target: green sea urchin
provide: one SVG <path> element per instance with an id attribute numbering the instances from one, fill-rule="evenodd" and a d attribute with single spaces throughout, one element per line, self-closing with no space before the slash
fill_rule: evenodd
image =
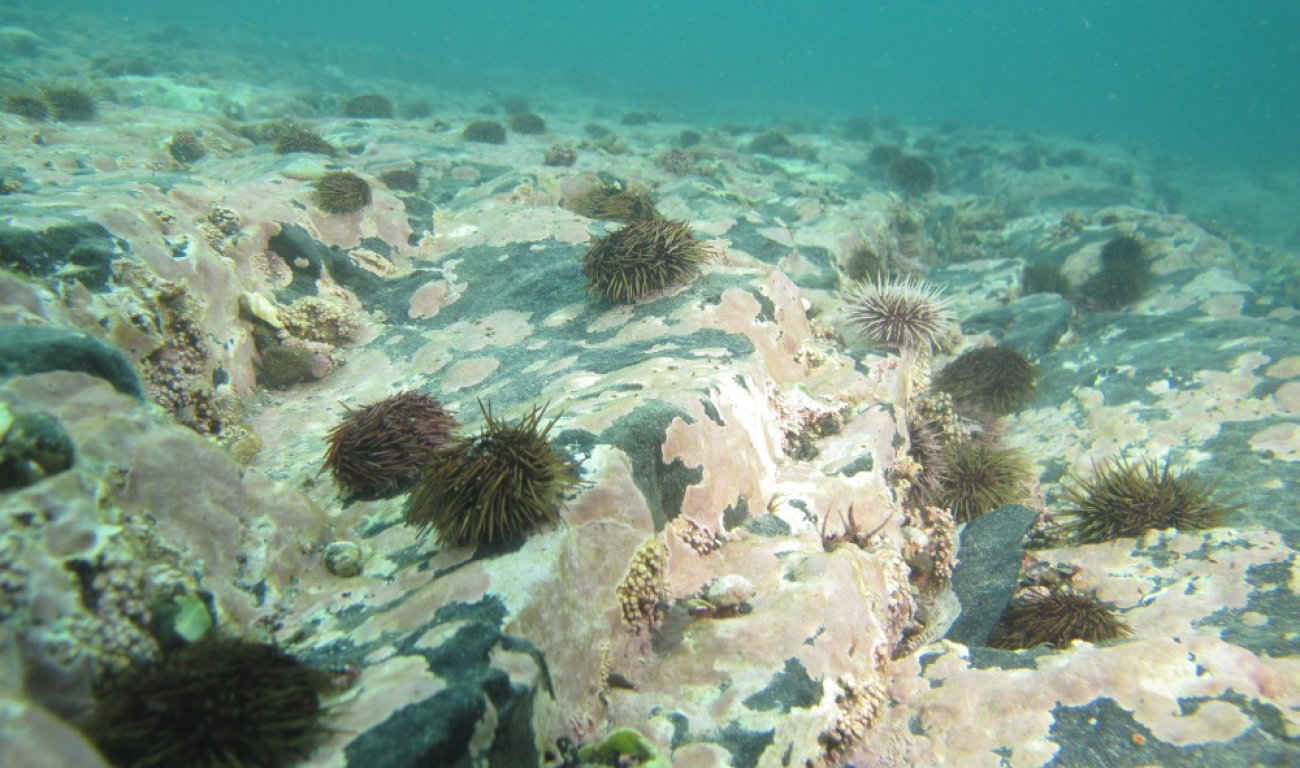
<path id="1" fill-rule="evenodd" d="M 667 288 L 687 283 L 696 275 L 704 255 L 704 248 L 686 223 L 662 219 L 652 219 L 632 222 L 611 234 L 592 240 L 583 263 L 583 273 L 588 279 L 590 289 L 613 302 L 630 303 Z"/>
<path id="2" fill-rule="evenodd" d="M 1029 464 L 1018 451 L 1000 446 L 987 440 L 966 440 L 945 445 L 942 455 L 943 474 L 940 481 L 941 489 L 938 495 L 938 504 L 951 509 L 958 522 L 964 522 L 1004 505 L 1018 501 L 1024 496 L 1023 484 L 1030 476 Z"/>
<path id="3" fill-rule="evenodd" d="M 549 442 L 548 435 L 558 417 L 543 423 L 544 407 L 536 407 L 513 425 L 494 417 L 490 408 L 480 403 L 485 423 L 476 436 L 455 438 L 430 460 L 411 497 L 405 516 L 406 523 L 423 530 L 434 529 L 440 545 L 476 547 L 524 535 L 542 526 L 561 523 L 560 506 L 565 494 L 580 485 L 577 462 Z"/>
<path id="4" fill-rule="evenodd" d="M 360 94 L 349 99 L 344 106 L 344 115 L 350 118 L 367 119 L 385 119 L 394 117 L 395 111 L 391 100 L 380 94 Z"/>
<path id="5" fill-rule="evenodd" d="M 505 144 L 507 139 L 506 128 L 500 124 L 492 121 L 476 121 L 467 125 L 462 132 L 462 138 L 469 142 L 493 144 Z"/>
<path id="6" fill-rule="evenodd" d="M 948 311 L 949 302 L 942 294 L 942 290 L 918 279 L 888 280 L 878 278 L 872 281 L 862 281 L 851 286 L 844 294 L 851 322 L 862 332 L 877 343 L 890 347 L 929 350 L 941 345 L 951 325 L 951 318 Z"/>
<path id="7" fill-rule="evenodd" d="M 937 389 L 951 394 L 959 410 L 967 412 L 1001 415 L 1013 412 L 1032 399 L 1037 372 L 1033 364 L 1020 353 L 1007 347 L 993 346 L 970 349 L 945 366 L 934 378 L 933 386 Z"/>
<path id="8" fill-rule="evenodd" d="M 1111 606 L 1100 601 L 1094 595 L 1062 590 L 1048 593 L 1032 592 L 1012 602 L 1004 612 L 990 639 L 990 646 L 1010 650 L 1029 649 L 1046 643 L 1062 649 L 1076 639 L 1096 643 L 1132 634 L 1132 630 L 1116 614 Z"/>
<path id="9" fill-rule="evenodd" d="M 138 768 L 169 766 L 203 766 L 207 768 L 279 768 L 307 758 L 326 732 L 320 722 L 323 710 L 318 696 L 329 688 L 332 678 L 328 672 L 308 666 L 272 645 L 232 639 L 206 638 L 164 656 L 160 661 L 132 668 L 97 695 L 97 703 L 86 731 L 114 765 Z"/>
<path id="10" fill-rule="evenodd" d="M 1168 460 L 1162 464 L 1150 459 L 1134 464 L 1121 457 L 1108 459 L 1094 468 L 1092 476 L 1086 479 L 1072 475 L 1073 484 L 1066 488 L 1063 496 L 1065 521 L 1060 530 L 1072 544 L 1098 543 L 1125 537 L 1136 537 L 1148 530 L 1171 528 L 1193 530 L 1214 527 L 1228 514 L 1241 507 L 1223 502 L 1216 484 L 1205 480 L 1193 472 L 1174 473 Z"/>
<path id="11" fill-rule="evenodd" d="M 32 120 L 46 120 L 50 115 L 50 108 L 44 99 L 36 94 L 24 92 L 10 93 L 4 97 L 3 106 L 5 112 L 19 115 Z"/>
<path id="12" fill-rule="evenodd" d="M 537 114 L 529 112 L 522 112 L 511 115 L 508 121 L 509 130 L 519 134 L 538 135 L 546 132 L 545 120 Z"/>
<path id="13" fill-rule="evenodd" d="M 1140 299 L 1147 291 L 1153 279 L 1145 247 L 1140 239 L 1128 235 L 1118 235 L 1103 246 L 1100 258 L 1101 268 L 1080 286 L 1079 291 L 1086 305 L 1094 309 L 1113 310 L 1120 309 Z"/>
<path id="14" fill-rule="evenodd" d="M 449 442 L 458 423 L 435 398 L 422 393 L 405 391 L 359 409 L 348 411 L 345 417 L 328 435 L 328 448 L 322 469 L 328 469 L 339 486 L 349 493 L 379 496 L 399 491 L 413 483 L 433 456 Z"/>
<path id="15" fill-rule="evenodd" d="M 921 157 L 905 154 L 892 159 L 885 168 L 886 179 L 909 196 L 920 196 L 932 190 L 937 185 L 938 175 L 933 166 Z"/>
<path id="16" fill-rule="evenodd" d="M 324 175 L 315 184 L 315 200 L 320 209 L 329 213 L 350 213 L 358 211 L 370 204 L 372 199 L 371 187 L 365 179 L 351 172 L 332 172 Z"/>
<path id="17" fill-rule="evenodd" d="M 70 85 L 57 85 L 43 89 L 43 96 L 49 107 L 50 115 L 57 120 L 68 121 L 90 121 L 96 116 L 96 102 L 89 92 L 79 87 Z"/>
<path id="18" fill-rule="evenodd" d="M 593 218 L 626 223 L 634 221 L 657 219 L 661 217 L 649 192 L 641 187 L 625 188 L 611 184 L 594 186 L 574 199 L 570 205 L 570 209 L 581 215 Z"/>

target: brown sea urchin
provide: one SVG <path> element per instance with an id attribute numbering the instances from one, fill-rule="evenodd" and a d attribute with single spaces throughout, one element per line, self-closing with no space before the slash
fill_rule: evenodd
<path id="1" fill-rule="evenodd" d="M 1073 484 L 1064 491 L 1065 520 L 1061 529 L 1066 539 L 1075 544 L 1104 542 L 1124 537 L 1136 537 L 1148 530 L 1171 528 L 1193 530 L 1214 527 L 1228 514 L 1239 507 L 1222 500 L 1216 484 L 1205 480 L 1193 472 L 1176 473 L 1168 460 L 1162 464 L 1150 459 L 1134 464 L 1121 457 L 1108 459 L 1095 468 L 1090 479 L 1072 475 Z"/>
<path id="2" fill-rule="evenodd" d="M 319 698 L 329 687 L 332 677 L 328 672 L 306 665 L 272 645 L 241 640 L 206 638 L 163 657 L 160 661 L 131 668 L 97 695 L 97 704 L 86 731 L 115 766 L 188 766 L 274 768 L 296 764 L 308 756 L 327 732 L 320 721 L 324 711 Z"/>
<path id="3" fill-rule="evenodd" d="M 1032 592 L 1011 603 L 1004 612 L 990 640 L 990 646 L 1010 650 L 1029 649 L 1045 643 L 1061 649 L 1077 639 L 1096 643 L 1132 634 L 1132 630 L 1115 613 L 1112 607 L 1102 602 L 1092 595 L 1063 590 L 1048 593 Z"/>
<path id="4" fill-rule="evenodd" d="M 632 222 L 610 234 L 593 240 L 589 246 L 582 269 L 592 291 L 613 302 L 631 303 L 667 288 L 687 283 L 697 274 L 704 255 L 704 247 L 686 223 L 664 219 L 651 219 Z"/>
<path id="5" fill-rule="evenodd" d="M 849 312 L 849 317 L 854 326 L 878 344 L 899 348 L 929 350 L 941 345 L 951 325 L 948 300 L 942 295 L 942 290 L 919 279 L 887 280 L 879 276 L 877 279 L 858 282 L 845 291 L 843 297 Z"/>
<path id="6" fill-rule="evenodd" d="M 412 484 L 432 457 L 449 442 L 458 422 L 433 397 L 419 392 L 405 391 L 348 413 L 328 435 L 328 447 L 323 467 L 330 471 L 336 483 L 348 493 L 377 496 L 394 493 Z"/>
<path id="7" fill-rule="evenodd" d="M 370 204 L 372 200 L 371 187 L 365 179 L 351 172 L 328 172 L 318 180 L 315 187 L 315 199 L 319 208 L 325 212 L 338 214 L 358 211 Z"/>
<path id="8" fill-rule="evenodd" d="M 543 421 L 545 407 L 535 407 L 513 425 L 495 417 L 489 406 L 480 403 L 485 423 L 475 436 L 454 438 L 447 448 L 432 457 L 414 490 L 405 513 L 406 523 L 423 530 L 434 529 L 440 544 L 450 546 L 476 546 L 508 540 L 561 521 L 560 506 L 565 494 L 580 485 L 577 463 L 549 441 L 549 433 L 558 417 Z"/>
<path id="9" fill-rule="evenodd" d="M 959 410 L 966 413 L 980 413 L 998 416 L 1010 413 L 1025 405 L 1034 395 L 1037 370 L 1025 356 L 1007 347 L 994 346 L 971 349 L 949 363 L 935 376 L 933 384 L 936 389 L 951 394 Z"/>
<path id="10" fill-rule="evenodd" d="M 964 522 L 997 508 L 1020 500 L 1024 494 L 1022 485 L 1030 476 L 1029 464 L 1019 452 L 985 440 L 967 440 L 945 446 L 941 459 L 943 468 L 938 504 L 951 509 L 958 522 Z"/>

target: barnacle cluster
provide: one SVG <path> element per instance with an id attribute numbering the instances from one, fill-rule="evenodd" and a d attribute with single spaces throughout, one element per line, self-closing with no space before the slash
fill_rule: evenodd
<path id="1" fill-rule="evenodd" d="M 665 577 L 667 563 L 666 552 L 658 537 L 649 539 L 640 546 L 632 558 L 627 575 L 617 588 L 617 595 L 621 608 L 624 621 L 629 627 L 638 632 L 657 626 L 661 618 L 661 607 L 667 600 Z"/>

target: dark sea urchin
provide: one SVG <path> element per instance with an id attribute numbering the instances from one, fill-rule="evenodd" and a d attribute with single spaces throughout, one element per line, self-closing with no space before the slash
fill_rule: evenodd
<path id="1" fill-rule="evenodd" d="M 1031 593 L 1012 602 L 1004 612 L 990 640 L 990 646 L 1008 650 L 1029 649 L 1046 643 L 1061 649 L 1077 639 L 1096 643 L 1132 634 L 1132 630 L 1115 613 L 1112 607 L 1092 595 L 1063 590 L 1049 593 Z"/>
<path id="2" fill-rule="evenodd" d="M 610 234 L 593 240 L 589 246 L 582 270 L 594 292 L 613 302 L 631 303 L 667 288 L 687 283 L 696 275 L 704 255 L 704 247 L 686 223 L 662 219 L 650 219 L 632 222 Z"/>
<path id="3" fill-rule="evenodd" d="M 951 394 L 958 409 L 964 412 L 983 413 L 998 416 L 1010 413 L 1027 404 L 1034 394 L 1037 371 L 1033 364 L 1020 353 L 1007 347 L 993 346 L 971 349 L 946 365 L 934 378 L 933 385 L 936 389 Z"/>
<path id="4" fill-rule="evenodd" d="M 324 175 L 315 184 L 315 200 L 320 209 L 329 213 L 349 213 L 358 211 L 370 204 L 372 200 L 371 187 L 365 179 L 351 172 L 332 172 Z"/>
<path id="5" fill-rule="evenodd" d="M 296 764 L 310 754 L 326 733 L 320 721 L 323 711 L 319 698 L 330 686 L 333 675 L 299 661 L 272 645 L 232 639 L 207 638 L 168 654 L 159 661 L 131 668 L 97 695 L 96 706 L 86 730 L 113 765 L 127 767 L 201 766 L 205 768 L 274 768 Z"/>
<path id="6" fill-rule="evenodd" d="M 1060 528 L 1065 538 L 1075 544 L 1098 543 L 1125 537 L 1136 537 L 1148 530 L 1171 528 L 1193 530 L 1213 527 L 1240 505 L 1226 504 L 1221 498 L 1216 484 L 1205 480 L 1192 472 L 1174 473 L 1168 460 L 1162 464 L 1150 459 L 1134 464 L 1121 457 L 1108 459 L 1094 469 L 1092 477 L 1087 479 L 1072 474 L 1073 484 L 1066 488 L 1063 496 L 1066 520 Z"/>
<path id="7" fill-rule="evenodd" d="M 328 435 L 328 447 L 323 468 L 330 470 L 336 483 L 348 493 L 380 496 L 400 491 L 414 482 L 431 458 L 448 443 L 457 423 L 435 398 L 418 392 L 406 391 L 356 410 L 349 410 L 345 417 Z"/>
<path id="8" fill-rule="evenodd" d="M 850 321 L 862 332 L 875 342 L 890 347 L 929 350 L 941 345 L 950 327 L 952 320 L 948 310 L 949 302 L 942 294 L 942 290 L 923 281 L 910 279 L 892 280 L 878 279 L 857 282 L 844 293 L 844 300 L 848 306 Z"/>
<path id="9" fill-rule="evenodd" d="M 474 547 L 515 538 L 545 525 L 560 523 L 560 506 L 565 494 L 581 485 L 576 462 L 549 442 L 548 435 L 558 417 L 543 423 L 544 407 L 536 407 L 513 425 L 494 417 L 489 406 L 480 405 L 485 423 L 476 436 L 454 438 L 450 444 L 432 457 L 413 492 L 404 516 L 407 523 L 424 531 L 433 528 L 441 545 Z"/>
<path id="10" fill-rule="evenodd" d="M 941 487 L 937 502 L 952 511 L 958 522 L 965 522 L 994 509 L 1021 499 L 1025 493 L 1021 485 L 1030 477 L 1029 464 L 1019 452 L 984 440 L 967 440 L 945 446 L 942 456 L 943 474 L 940 481 Z"/>

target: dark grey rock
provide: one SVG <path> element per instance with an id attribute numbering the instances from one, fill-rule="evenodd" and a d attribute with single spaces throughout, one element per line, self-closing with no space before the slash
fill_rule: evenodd
<path id="1" fill-rule="evenodd" d="M 1233 740 L 1183 746 L 1163 742 L 1112 699 L 1103 697 L 1079 707 L 1058 706 L 1052 711 L 1055 720 L 1048 737 L 1061 747 L 1048 766 L 1055 768 L 1123 768 L 1154 765 L 1169 766 L 1220 766 L 1227 768 L 1254 766 L 1292 766 L 1300 764 L 1300 744 L 1286 733 L 1277 712 L 1252 712 L 1238 694 L 1236 703 L 1257 725 Z M 1134 743 L 1134 735 L 1143 736 L 1141 746 Z M 1189 707 L 1180 702 L 1186 712 Z"/>
<path id="2" fill-rule="evenodd" d="M 1012 504 L 979 516 L 965 525 L 961 532 L 958 553 L 959 562 L 952 576 L 953 589 L 961 605 L 961 615 L 946 635 L 947 639 L 970 646 L 984 646 L 1012 595 L 1018 581 L 1024 546 L 1024 538 L 1037 518 L 1037 512 L 1025 506 Z"/>
<path id="3" fill-rule="evenodd" d="M 976 314 L 962 322 L 962 329 L 968 333 L 991 333 L 1001 344 L 1029 356 L 1039 356 L 1053 350 L 1059 341 L 1070 329 L 1074 306 L 1067 300 L 1056 294 L 1038 293 L 1018 299 L 1005 306 Z"/>
<path id="4" fill-rule="evenodd" d="M 113 260 L 125 253 L 125 242 L 115 239 L 101 224 L 85 222 L 52 226 L 42 231 L 35 231 L 12 227 L 0 227 L 0 266 L 33 277 L 48 277 L 60 274 L 81 283 L 91 290 L 103 290 L 108 284 Z"/>
<path id="5" fill-rule="evenodd" d="M 47 326 L 34 326 L 4 323 L 0 327 L 0 379 L 59 370 L 78 371 L 105 379 L 121 392 L 136 397 L 142 397 L 141 384 L 127 356 L 121 351 L 79 331 Z"/>
<path id="6" fill-rule="evenodd" d="M 811 708 L 821 700 L 822 688 L 820 681 L 812 678 L 797 658 L 787 658 L 782 670 L 774 675 L 767 686 L 745 698 L 742 703 L 748 708 L 762 711 L 780 708 L 783 713 L 787 713 L 793 708 Z"/>
<path id="7" fill-rule="evenodd" d="M 75 453 L 73 442 L 61 423 L 53 417 L 44 413 L 34 412 L 17 414 L 0 442 L 0 490 L 10 490 L 30 485 L 45 477 L 59 473 L 71 467 Z"/>
<path id="8" fill-rule="evenodd" d="M 431 671 L 444 681 L 445 687 L 435 694 L 397 710 L 352 741 L 345 749 L 348 765 L 378 768 L 415 768 L 423 766 L 471 767 L 471 741 L 484 748 L 485 765 L 530 766 L 542 764 L 532 727 L 534 701 L 537 696 L 554 696 L 542 652 L 525 639 L 504 633 L 502 627 L 507 614 L 501 602 L 490 596 L 473 604 L 456 603 L 440 607 L 427 625 L 415 628 L 396 643 L 400 654 L 422 656 Z M 507 672 L 492 665 L 493 655 L 499 650 L 532 655 L 542 673 L 529 685 L 513 681 Z M 423 646 L 427 631 L 450 622 L 459 628 L 435 648 Z M 363 658 L 392 637 L 366 646 L 347 649 L 342 658 Z M 495 720 L 490 740 L 482 739 L 489 707 Z"/>

